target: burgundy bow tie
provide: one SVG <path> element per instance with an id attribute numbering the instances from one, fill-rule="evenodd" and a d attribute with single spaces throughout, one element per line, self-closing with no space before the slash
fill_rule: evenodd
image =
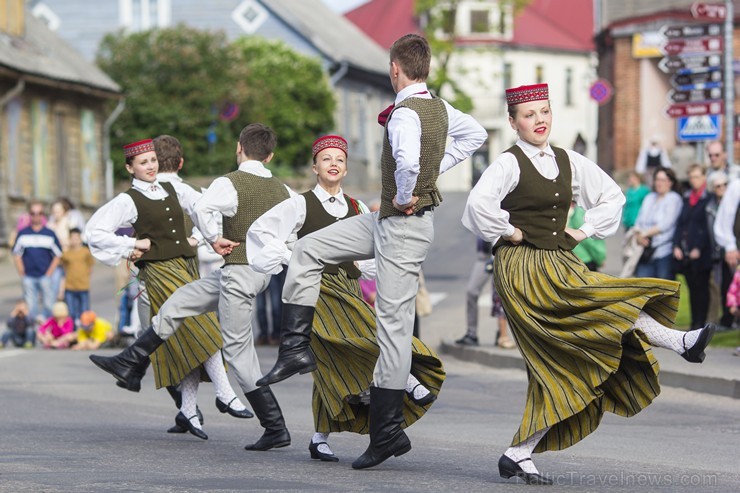
<path id="1" fill-rule="evenodd" d="M 395 104 L 392 104 L 379 113 L 378 118 L 378 122 L 381 126 L 385 127 L 389 117 L 395 106 Z M 422 91 L 413 94 L 413 95 L 426 94 L 429 92 L 427 91 Z"/>

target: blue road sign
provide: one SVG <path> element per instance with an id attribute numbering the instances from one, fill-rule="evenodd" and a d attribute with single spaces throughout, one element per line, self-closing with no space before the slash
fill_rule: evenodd
<path id="1" fill-rule="evenodd" d="M 717 140 L 720 135 L 721 126 L 720 115 L 704 115 L 700 116 L 694 116 L 682 117 L 677 119 L 677 137 L 680 142 L 690 142 L 712 140 Z"/>

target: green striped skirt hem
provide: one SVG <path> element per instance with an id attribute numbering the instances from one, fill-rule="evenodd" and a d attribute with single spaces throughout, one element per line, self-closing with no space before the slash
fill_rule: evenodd
<path id="1" fill-rule="evenodd" d="M 150 356 L 154 372 L 156 388 L 178 385 L 192 370 L 198 368 L 223 345 L 220 329 L 215 314 L 210 313 L 199 316 L 187 318 L 176 332 Z M 199 278 L 196 258 L 179 258 L 145 263 L 140 272 L 145 284 L 151 307 L 152 316 L 154 316 L 170 295 L 178 288 Z M 203 370 L 202 377 L 208 379 Z"/>
<path id="2" fill-rule="evenodd" d="M 679 300 L 679 283 L 658 279 L 622 279 L 591 271 L 570 251 L 537 249 L 528 245 L 500 247 L 495 254 L 494 279 L 514 337 L 525 362 L 529 380 L 524 415 L 511 445 L 522 442 L 539 430 L 551 427 L 534 451 L 562 450 L 583 439 L 597 428 L 605 411 L 627 417 L 632 416 L 650 404 L 660 391 L 658 380 L 659 367 L 650 346 L 633 326 L 640 312 L 644 311 L 664 325 L 672 327 L 677 313 Z"/>
<path id="3" fill-rule="evenodd" d="M 316 431 L 324 433 L 346 431 L 363 434 L 369 433 L 369 407 L 361 404 L 353 404 L 347 401 L 369 388 L 379 353 L 379 346 L 376 339 L 376 317 L 374 309 L 363 300 L 358 281 L 348 278 L 341 268 L 339 274 L 323 274 L 312 330 L 311 347 L 317 361 L 317 370 L 312 373 L 314 379 L 312 403 Z M 438 395 L 445 378 L 445 374 L 442 363 L 434 351 L 418 339 L 413 337 L 411 373 L 434 394 Z M 403 427 L 409 426 L 422 417 L 432 404 L 420 408 L 406 396 L 403 409 L 404 422 Z"/>

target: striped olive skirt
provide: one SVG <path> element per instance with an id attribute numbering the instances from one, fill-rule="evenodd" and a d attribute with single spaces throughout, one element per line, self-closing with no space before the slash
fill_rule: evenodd
<path id="1" fill-rule="evenodd" d="M 511 445 L 519 443 L 546 427 L 551 427 L 534 451 L 560 450 L 575 444 L 595 430 L 606 411 L 628 418 L 650 404 L 660 391 L 658 380 L 659 367 L 649 345 L 633 327 L 639 313 L 643 310 L 662 324 L 672 327 L 679 305 L 679 283 L 657 279 L 622 279 L 591 271 L 570 251 L 541 250 L 528 246 L 503 246 L 497 250 L 494 263 L 496 288 L 501 298 L 513 334 L 526 364 L 529 381 L 524 415 Z"/>
<path id="2" fill-rule="evenodd" d="M 379 351 L 379 346 L 376 340 L 376 318 L 374 309 L 363 300 L 358 280 L 349 279 L 341 268 L 339 274 L 323 274 L 314 320 L 310 347 L 317 359 L 317 370 L 312 373 L 314 379 L 312 404 L 316 431 L 325 433 L 347 431 L 363 434 L 369 433 L 369 406 L 361 404 L 351 404 L 348 400 L 369 388 Z M 428 389 L 434 394 L 438 394 L 445 378 L 443 366 L 435 352 L 418 339 L 413 337 L 411 373 Z M 404 420 L 403 427 L 409 426 L 422 417 L 431 405 L 420 407 L 405 397 L 403 410 Z"/>
<path id="3" fill-rule="evenodd" d="M 187 318 L 176 332 L 150 356 L 154 371 L 156 388 L 178 385 L 186 375 L 203 364 L 208 358 L 221 349 L 223 344 L 219 326 L 214 312 L 198 316 Z M 161 306 L 176 289 L 199 278 L 196 257 L 190 258 L 179 257 L 162 261 L 146 262 L 140 270 L 140 275 L 145 284 L 151 307 L 152 317 L 156 314 Z"/>

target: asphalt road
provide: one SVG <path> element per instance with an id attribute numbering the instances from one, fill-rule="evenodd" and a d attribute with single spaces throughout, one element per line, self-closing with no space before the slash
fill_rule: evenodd
<path id="1" fill-rule="evenodd" d="M 291 447 L 265 452 L 247 452 L 242 447 L 262 434 L 256 419 L 240 420 L 216 412 L 212 385 L 204 383 L 199 396 L 209 440 L 203 441 L 190 435 L 172 435 L 164 432 L 172 423 L 176 411 L 166 392 L 155 391 L 149 374 L 139 395 L 116 388 L 111 377 L 94 367 L 83 352 L 3 350 L 0 354 L 0 492 L 127 492 L 266 491 L 338 492 L 357 491 L 411 492 L 456 492 L 521 491 L 526 486 L 499 478 L 495 464 L 518 426 L 526 387 L 525 373 L 518 370 L 497 370 L 454 360 L 446 361 L 448 377 L 440 397 L 428 414 L 408 431 L 413 445 L 411 452 L 366 471 L 351 470 L 351 461 L 362 453 L 368 442 L 368 437 L 343 433 L 330 438 L 339 463 L 323 463 L 309 458 L 307 446 L 314 430 L 310 406 L 311 377 L 296 377 L 274 386 L 293 438 Z M 607 415 L 598 431 L 580 443 L 564 451 L 536 456 L 539 468 L 558 483 L 547 491 L 643 491 L 728 492 L 740 490 L 738 447 L 740 403 L 729 398 L 707 396 L 666 387 L 655 403 L 638 416 L 628 419 Z M 260 348 L 260 357 L 266 372 L 276 354 L 275 348 Z"/>

